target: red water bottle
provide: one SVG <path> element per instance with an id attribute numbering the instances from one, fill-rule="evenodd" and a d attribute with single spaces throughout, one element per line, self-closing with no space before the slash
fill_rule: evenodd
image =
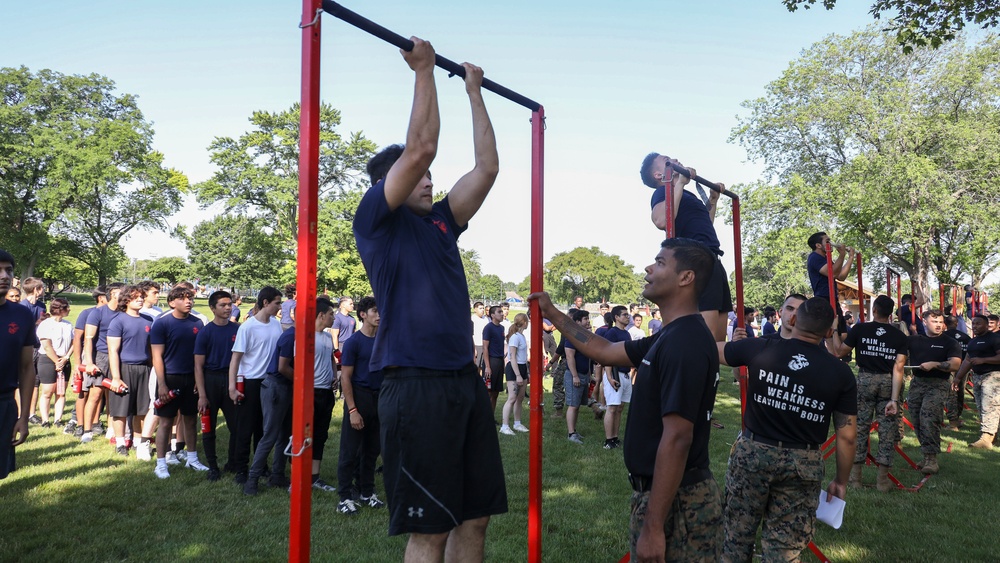
<path id="1" fill-rule="evenodd" d="M 211 419 L 208 408 L 201 413 L 201 433 L 206 434 L 211 433 Z"/>
<path id="2" fill-rule="evenodd" d="M 158 398 L 154 402 L 154 408 L 160 409 L 165 405 L 170 402 L 181 394 L 181 390 L 179 389 L 168 390 L 168 400 L 164 401 Z"/>
<path id="3" fill-rule="evenodd" d="M 239 394 L 243 395 L 245 392 L 245 375 L 237 375 L 236 382 L 236 389 Z M 243 401 L 241 399 L 236 402 L 239 404 Z"/>
<path id="4" fill-rule="evenodd" d="M 77 371 L 74 375 L 73 384 L 73 389 L 74 393 L 78 395 L 82 393 L 83 377 L 85 370 L 85 366 L 79 365 Z"/>
<path id="5" fill-rule="evenodd" d="M 122 382 L 116 389 L 113 384 L 113 380 L 109 378 L 105 378 L 100 382 L 101 386 L 114 392 L 117 394 L 124 395 L 129 393 L 129 388 Z"/>

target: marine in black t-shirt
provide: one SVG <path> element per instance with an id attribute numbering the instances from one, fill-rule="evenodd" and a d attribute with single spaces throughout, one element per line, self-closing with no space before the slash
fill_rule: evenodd
<path id="1" fill-rule="evenodd" d="M 973 372 L 973 391 L 980 414 L 981 422 L 981 435 L 978 440 L 969 444 L 970 447 L 986 449 L 992 449 L 994 438 L 1000 424 L 1000 334 L 988 332 L 988 319 L 982 315 L 975 315 L 972 322 L 974 336 L 970 341 L 968 347 L 968 356 L 958 371 L 952 384 L 953 391 L 962 393 L 967 373 Z"/>
<path id="2" fill-rule="evenodd" d="M 961 358 L 962 354 L 961 345 L 955 340 L 947 337 L 941 332 L 935 337 L 919 335 L 908 336 L 908 366 L 917 366 L 932 363 L 940 364 L 947 363 L 950 358 Z M 950 379 L 951 372 L 943 369 L 939 366 L 933 367 L 928 365 L 929 369 L 913 368 L 914 377 L 923 378 Z"/>
<path id="3" fill-rule="evenodd" d="M 955 328 L 950 328 L 944 332 L 945 335 L 959 342 L 962 352 L 962 358 L 965 359 L 971 337 Z"/>
<path id="4" fill-rule="evenodd" d="M 900 330 L 889 324 L 875 321 L 855 325 L 849 332 L 844 342 L 846 346 L 856 349 L 855 359 L 860 369 L 875 373 L 891 373 L 899 354 L 906 354 L 907 348 L 907 338 Z"/>

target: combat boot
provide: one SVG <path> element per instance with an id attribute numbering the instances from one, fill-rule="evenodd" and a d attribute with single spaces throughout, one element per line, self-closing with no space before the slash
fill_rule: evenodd
<path id="1" fill-rule="evenodd" d="M 885 465 L 879 465 L 877 474 L 876 487 L 879 492 L 888 492 L 894 489 L 895 487 L 893 483 L 889 478 L 889 471 L 890 467 Z"/>
<path id="2" fill-rule="evenodd" d="M 927 463 L 928 459 L 927 453 L 923 455 L 925 456 L 921 459 L 921 461 L 915 463 L 915 466 L 917 470 L 922 470 L 923 466 Z"/>
<path id="3" fill-rule="evenodd" d="M 849 486 L 853 488 L 862 488 L 862 471 L 864 464 L 854 464 L 851 471 L 848 483 Z"/>
<path id="4" fill-rule="evenodd" d="M 970 449 L 971 448 L 992 449 L 994 436 L 993 434 L 986 433 L 982 433 L 979 439 L 975 442 L 969 444 Z"/>
<path id="5" fill-rule="evenodd" d="M 936 458 L 938 454 L 927 454 L 925 461 L 921 468 L 921 472 L 926 475 L 930 475 L 937 474 L 939 470 L 939 466 Z"/>

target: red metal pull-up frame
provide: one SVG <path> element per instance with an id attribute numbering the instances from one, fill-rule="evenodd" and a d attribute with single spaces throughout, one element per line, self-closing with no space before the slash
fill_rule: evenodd
<path id="1" fill-rule="evenodd" d="M 864 323 L 866 318 L 866 309 L 865 298 L 866 298 L 863 286 L 863 263 L 862 254 L 859 250 L 856 255 L 857 285 L 859 300 L 859 323 Z"/>
<path id="2" fill-rule="evenodd" d="M 839 316 L 836 311 L 837 305 L 835 282 L 835 274 L 833 271 L 832 249 L 829 241 L 825 243 L 825 253 L 827 265 L 827 273 L 830 305 L 834 310 L 835 315 Z"/>
<path id="3" fill-rule="evenodd" d="M 302 28 L 302 61 L 299 182 L 300 195 L 297 288 L 306 298 L 299 300 L 296 311 L 296 349 L 304 353 L 296 353 L 292 445 L 292 488 L 289 549 L 289 561 L 308 561 L 310 553 L 311 466 L 311 426 L 313 417 L 314 333 L 316 283 L 316 250 L 318 193 L 320 41 L 320 15 L 324 11 L 362 30 L 406 51 L 414 49 L 411 41 L 329 0 L 303 0 Z M 544 108 L 538 103 L 489 79 L 483 79 L 482 87 L 532 111 L 532 163 L 531 292 L 543 291 Z M 528 562 L 541 562 L 542 404 L 542 362 L 531 362 L 531 380 L 538 383 L 531 386 L 531 404 L 530 421 L 534 429 L 530 436 L 529 465 L 529 501 Z M 435 65 L 464 78 L 464 67 L 437 54 Z M 534 351 L 541 350 L 541 321 L 532 324 L 531 345 Z M 542 318 L 538 304 L 536 300 L 529 305 L 534 319 Z"/>

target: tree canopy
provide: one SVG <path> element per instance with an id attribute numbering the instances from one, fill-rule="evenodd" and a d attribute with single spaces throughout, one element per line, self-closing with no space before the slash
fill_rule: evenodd
<path id="1" fill-rule="evenodd" d="M 588 302 L 606 301 L 620 303 L 636 301 L 640 296 L 643 285 L 642 276 L 636 273 L 632 265 L 626 264 L 618 255 L 608 255 L 596 247 L 578 247 L 569 251 L 556 254 L 552 259 L 545 264 L 544 281 L 545 288 L 556 302 L 571 302 L 575 296 L 580 295 Z"/>

